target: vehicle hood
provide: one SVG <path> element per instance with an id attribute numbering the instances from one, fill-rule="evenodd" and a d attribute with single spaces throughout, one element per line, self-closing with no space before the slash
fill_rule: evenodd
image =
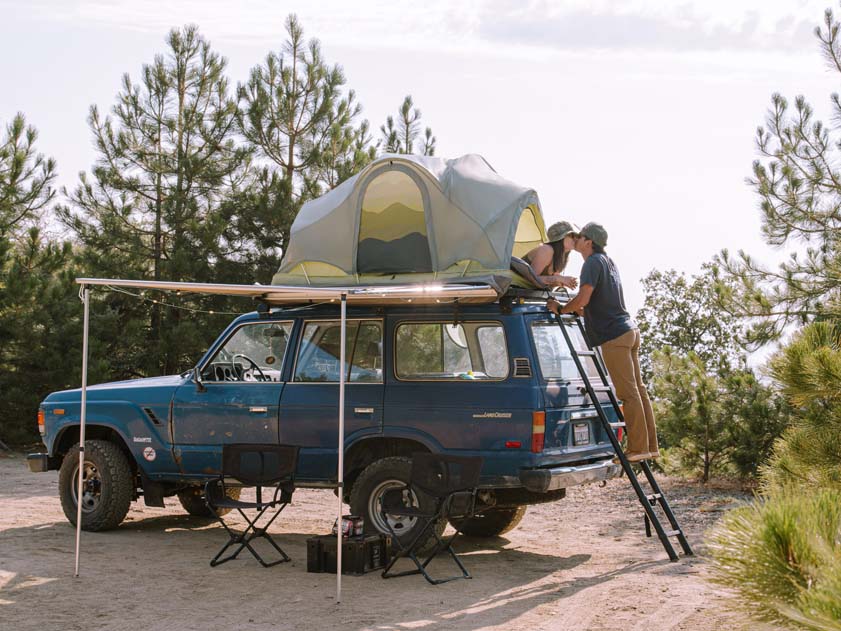
<path id="1" fill-rule="evenodd" d="M 144 402 L 155 400 L 170 399 L 174 390 L 185 382 L 187 378 L 180 375 L 171 375 L 161 377 L 143 378 L 105 383 L 88 386 L 87 391 L 89 400 L 102 400 L 127 399 L 140 402 L 141 397 Z M 44 401 L 50 403 L 69 401 L 78 401 L 81 397 L 81 388 L 52 393 Z"/>

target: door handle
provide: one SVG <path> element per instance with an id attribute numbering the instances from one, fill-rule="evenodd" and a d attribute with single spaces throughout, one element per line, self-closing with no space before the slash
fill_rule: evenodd
<path id="1" fill-rule="evenodd" d="M 265 413 L 268 411 L 268 407 L 250 407 L 249 410 L 250 413 Z"/>
<path id="2" fill-rule="evenodd" d="M 354 413 L 357 414 L 372 414 L 374 413 L 374 409 L 369 407 L 365 408 L 361 407 L 356 407 L 358 408 L 354 408 Z"/>

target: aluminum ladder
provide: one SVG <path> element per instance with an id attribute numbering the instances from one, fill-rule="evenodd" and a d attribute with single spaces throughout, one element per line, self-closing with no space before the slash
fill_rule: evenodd
<path id="1" fill-rule="evenodd" d="M 643 488 L 636 472 L 624 452 L 614 430 L 625 426 L 622 410 L 608 378 L 608 374 L 599 350 L 590 346 L 581 318 L 574 316 L 563 316 L 555 314 L 556 321 L 560 327 L 577 369 L 584 383 L 584 388 L 595 408 L 601 424 L 610 440 L 623 469 L 633 487 L 644 510 L 644 525 L 647 538 L 652 536 L 652 526 L 672 562 L 679 558 L 671 539 L 676 537 L 686 557 L 694 554 L 680 526 L 647 461 L 642 461 L 638 463 L 651 489 L 651 493 L 647 493 Z M 608 394 L 611 405 L 615 411 L 619 422 L 611 422 L 608 418 L 598 396 L 601 392 Z M 591 357 L 595 366 L 601 383 L 594 385 L 581 359 Z M 587 346 L 587 350 L 581 350 L 575 345 L 568 329 L 572 326 L 577 326 Z M 668 521 L 669 529 L 665 528 L 655 509 L 659 505 Z"/>

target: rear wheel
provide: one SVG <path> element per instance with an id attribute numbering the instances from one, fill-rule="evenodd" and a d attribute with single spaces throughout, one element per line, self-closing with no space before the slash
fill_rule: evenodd
<path id="1" fill-rule="evenodd" d="M 461 520 L 451 518 L 450 523 L 465 535 L 473 537 L 492 537 L 501 535 L 512 530 L 519 524 L 526 512 L 528 506 L 518 506 L 511 508 L 495 508 L 489 509 L 473 517 Z"/>
<path id="2" fill-rule="evenodd" d="M 192 516 L 209 518 L 214 516 L 207 506 L 205 500 L 203 487 L 191 487 L 177 492 L 178 499 L 185 511 Z M 237 487 L 226 488 L 226 494 L 228 498 L 235 500 L 240 499 L 241 488 Z M 221 508 L 216 511 L 221 516 L 228 513 L 233 509 L 227 508 Z"/>
<path id="3" fill-rule="evenodd" d="M 388 457 L 375 462 L 364 469 L 354 483 L 350 496 L 351 512 L 364 518 L 365 533 L 392 535 L 392 530 L 404 547 L 413 541 L 422 525 L 417 518 L 386 514 L 382 515 L 381 504 L 383 496 L 388 490 L 405 487 L 409 480 L 412 459 L 404 457 Z M 403 494 L 405 506 L 419 506 L 423 509 L 432 511 L 434 500 L 424 495 L 419 495 L 407 490 Z M 446 526 L 446 519 L 440 519 L 428 532 L 420 546 L 421 550 L 428 548 L 435 542 L 433 531 L 440 536 Z"/>
<path id="4" fill-rule="evenodd" d="M 134 476 L 129 460 L 118 445 L 108 441 L 98 440 L 90 440 L 85 442 L 85 456 L 83 468 L 82 499 L 82 529 L 88 531 L 101 531 L 115 528 L 124 520 L 135 492 Z M 72 524 L 76 525 L 79 464 L 79 443 L 72 447 L 64 458 L 59 473 L 59 493 L 62 507 L 67 518 Z"/>

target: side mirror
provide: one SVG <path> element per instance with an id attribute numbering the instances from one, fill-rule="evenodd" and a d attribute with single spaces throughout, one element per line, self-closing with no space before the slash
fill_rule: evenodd
<path id="1" fill-rule="evenodd" d="M 193 368 L 193 374 L 194 380 L 196 384 L 197 390 L 199 392 L 205 392 L 207 389 L 202 380 L 200 372 L 198 366 Z"/>

